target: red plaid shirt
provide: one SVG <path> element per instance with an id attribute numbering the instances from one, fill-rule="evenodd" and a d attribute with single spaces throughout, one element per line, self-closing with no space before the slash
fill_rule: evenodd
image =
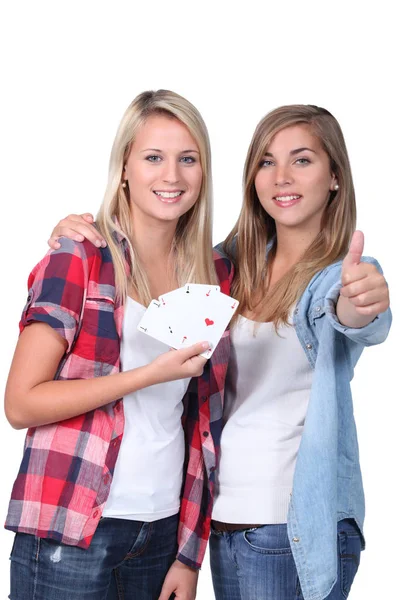
<path id="1" fill-rule="evenodd" d="M 61 422 L 28 429 L 21 466 L 13 488 L 5 528 L 87 548 L 95 532 L 108 496 L 124 429 L 123 401 L 119 400 L 87 413 Z M 116 300 L 114 271 L 109 249 L 98 249 L 88 242 L 79 244 L 64 238 L 60 249 L 48 253 L 32 272 L 28 281 L 29 293 L 20 324 L 20 329 L 35 321 L 45 322 L 55 329 L 69 344 L 58 369 L 55 379 L 89 379 L 118 372 L 120 368 L 120 344 L 124 306 Z M 227 331 L 204 370 L 203 376 L 192 379 L 184 399 L 184 424 L 187 447 L 178 539 L 178 559 L 191 567 L 200 568 L 209 535 L 214 483 L 214 473 L 220 440 L 224 384 L 229 354 L 229 335 Z M 215 263 L 223 292 L 229 294 L 231 267 L 230 262 L 216 254 Z M 125 248 L 124 239 L 117 239 Z"/>

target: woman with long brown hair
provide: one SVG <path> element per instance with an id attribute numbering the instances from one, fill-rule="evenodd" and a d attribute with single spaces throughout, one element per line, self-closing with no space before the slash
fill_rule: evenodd
<path id="1" fill-rule="evenodd" d="M 221 255 L 229 257 L 236 267 L 231 293 L 240 301 L 240 314 L 231 326 L 232 349 L 225 388 L 224 420 L 211 535 L 211 564 L 217 599 L 276 600 L 280 599 L 331 600 L 347 597 L 358 566 L 363 539 L 364 500 L 350 387 L 353 369 L 364 347 L 384 341 L 390 326 L 388 287 L 375 259 L 362 257 L 363 233 L 354 231 L 356 218 L 355 196 L 348 156 L 339 122 L 327 110 L 315 106 L 291 105 L 273 110 L 258 124 L 249 148 L 244 171 L 244 202 L 237 224 L 220 249 Z"/>

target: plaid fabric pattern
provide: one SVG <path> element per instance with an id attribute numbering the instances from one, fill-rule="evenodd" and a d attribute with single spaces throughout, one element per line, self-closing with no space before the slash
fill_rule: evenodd
<path id="1" fill-rule="evenodd" d="M 224 388 L 230 350 L 229 330 L 226 330 L 212 357 L 206 364 L 202 377 L 191 379 L 184 401 L 183 421 L 186 439 L 186 458 L 178 535 L 178 560 L 193 568 L 200 568 L 203 560 L 210 532 L 211 517 L 214 494 L 215 472 L 219 456 L 222 427 Z M 214 251 L 214 261 L 222 292 L 229 295 L 231 282 L 233 277 L 233 267 L 229 260 Z"/>
<path id="2" fill-rule="evenodd" d="M 9 530 L 27 533 L 86 548 L 90 545 L 109 493 L 112 477 L 124 430 L 123 402 L 119 400 L 87 413 L 58 423 L 29 429 L 25 441 L 22 463 L 13 488 L 5 527 Z M 28 281 L 28 299 L 21 318 L 20 329 L 35 321 L 46 322 L 67 340 L 68 347 L 56 373 L 56 379 L 89 379 L 118 372 L 120 368 L 120 344 L 124 307 L 116 300 L 114 270 L 108 248 L 98 249 L 88 242 L 79 243 L 63 238 L 60 249 L 48 253 L 32 272 Z M 213 486 L 213 475 L 221 428 L 223 388 L 229 353 L 229 340 L 226 333 L 202 376 L 192 380 L 184 401 L 184 422 L 187 446 L 187 473 L 184 481 L 179 540 L 179 559 L 189 565 L 199 567 L 202 561 L 209 532 Z M 221 280 L 221 290 L 229 294 L 230 262 L 215 254 L 216 267 Z M 117 240 L 124 246 L 123 238 Z"/>

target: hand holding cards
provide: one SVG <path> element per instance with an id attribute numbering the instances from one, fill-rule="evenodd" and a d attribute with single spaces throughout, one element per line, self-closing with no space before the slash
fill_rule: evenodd
<path id="1" fill-rule="evenodd" d="M 206 358 L 210 358 L 237 308 L 238 301 L 220 292 L 220 287 L 215 285 L 195 284 L 187 284 L 182 287 L 161 296 L 156 300 L 152 300 L 146 312 L 138 325 L 138 330 L 176 349 L 184 348 L 200 341 L 207 340 L 210 344 L 210 349 L 200 355 Z"/>

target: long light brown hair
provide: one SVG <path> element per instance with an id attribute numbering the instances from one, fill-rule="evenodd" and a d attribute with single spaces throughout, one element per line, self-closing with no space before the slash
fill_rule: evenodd
<path id="1" fill-rule="evenodd" d="M 174 92 L 165 90 L 143 92 L 134 99 L 123 116 L 114 141 L 110 157 L 108 182 L 103 201 L 97 217 L 97 224 L 109 247 L 115 271 L 117 296 L 125 300 L 130 283 L 136 289 L 140 302 L 147 306 L 152 299 L 147 275 L 139 260 L 132 241 L 132 217 L 130 209 L 129 188 L 123 186 L 123 169 L 139 129 L 151 115 L 160 114 L 176 119 L 186 126 L 198 145 L 202 170 L 202 182 L 199 197 L 193 207 L 179 219 L 175 233 L 172 248 L 175 272 L 179 285 L 183 285 L 187 282 L 206 283 L 217 283 L 217 278 L 212 257 L 212 187 L 210 142 L 206 126 L 199 112 L 189 101 Z M 130 261 L 130 273 L 126 269 L 126 263 L 120 245 L 116 240 L 115 233 L 119 234 L 126 238 Z"/>
<path id="2" fill-rule="evenodd" d="M 258 322 L 273 322 L 276 328 L 282 324 L 288 324 L 290 312 L 312 278 L 317 272 L 345 256 L 355 227 L 356 217 L 355 195 L 349 159 L 342 131 L 338 122 L 326 109 L 311 105 L 291 105 L 278 108 L 266 115 L 257 126 L 248 151 L 243 175 L 244 199 L 240 215 L 236 224 L 224 243 L 225 250 L 236 266 L 231 294 L 240 301 L 241 311 L 256 312 Z M 276 251 L 276 228 L 274 219 L 269 216 L 262 206 L 256 193 L 255 178 L 263 158 L 274 136 L 281 130 L 299 124 L 308 124 L 330 159 L 330 166 L 339 186 L 338 191 L 331 192 L 322 220 L 321 230 L 299 260 L 277 283 L 270 287 L 268 281 Z M 270 242 L 271 248 L 266 262 L 266 247 Z"/>

